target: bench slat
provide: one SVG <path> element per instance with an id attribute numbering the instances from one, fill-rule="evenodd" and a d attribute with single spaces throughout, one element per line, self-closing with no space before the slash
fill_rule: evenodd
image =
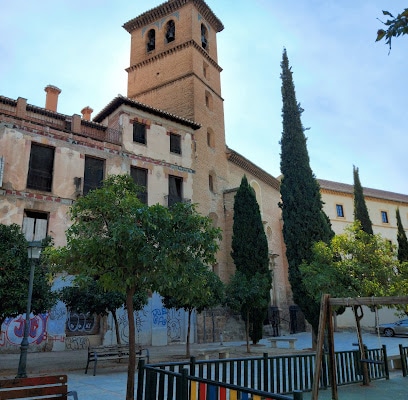
<path id="1" fill-rule="evenodd" d="M 24 378 L 4 379 L 0 380 L 0 388 L 9 388 L 27 386 L 32 386 L 52 384 L 67 384 L 67 375 L 56 375 L 54 376 L 48 376 L 34 377 Z"/>

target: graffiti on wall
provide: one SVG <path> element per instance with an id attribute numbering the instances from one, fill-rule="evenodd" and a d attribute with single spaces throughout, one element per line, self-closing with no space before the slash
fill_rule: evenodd
<path id="1" fill-rule="evenodd" d="M 167 321 L 167 309 L 165 308 L 157 308 L 152 310 L 152 319 L 153 325 L 164 326 L 166 325 Z"/>
<path id="2" fill-rule="evenodd" d="M 24 335 L 24 329 L 26 321 L 25 315 L 20 315 L 14 318 L 9 317 L 3 322 L 0 340 L 0 346 L 13 345 L 20 345 Z M 48 313 L 46 314 L 30 315 L 30 325 L 28 335 L 28 343 L 39 345 L 47 339 L 47 327 Z"/>
<path id="3" fill-rule="evenodd" d="M 67 317 L 66 324 L 66 329 L 67 335 L 72 334 L 93 334 L 98 333 L 97 324 L 96 325 L 97 319 L 94 314 L 86 313 L 69 312 Z"/>
<path id="4" fill-rule="evenodd" d="M 67 350 L 79 350 L 86 349 L 90 346 L 90 342 L 88 337 L 84 336 L 76 336 L 74 337 L 67 337 L 65 340 L 65 346 Z"/>
<path id="5" fill-rule="evenodd" d="M 177 310 L 176 309 L 172 309 L 168 311 L 167 318 L 167 334 L 170 341 L 171 342 L 177 342 L 181 341 L 182 337 L 182 323 L 184 314 L 181 309 Z"/>

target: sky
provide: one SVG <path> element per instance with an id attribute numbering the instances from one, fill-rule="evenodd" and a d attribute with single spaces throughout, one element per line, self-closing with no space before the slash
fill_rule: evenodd
<path id="1" fill-rule="evenodd" d="M 408 92 L 408 35 L 394 39 L 391 53 L 384 42 L 375 43 L 377 29 L 382 28 L 383 8 L 396 15 L 408 6 L 406 0 L 266 0 L 206 0 L 207 4 L 223 23 L 225 29 L 217 35 L 218 63 L 222 67 L 221 80 L 224 108 L 227 145 L 275 177 L 280 175 L 280 141 L 282 130 L 281 66 L 282 52 L 286 48 L 293 74 L 297 99 L 303 108 L 302 121 L 305 128 L 311 168 L 317 178 L 353 184 L 353 165 L 358 166 L 361 184 L 365 187 L 408 194 L 407 154 L 408 148 L 407 100 Z M 38 1 L 16 0 L 0 0 L 0 95 L 15 99 L 22 96 L 30 104 L 45 107 L 45 86 L 51 84 L 62 89 L 58 102 L 58 112 L 69 115 L 78 114 L 85 105 L 92 107 L 95 115 L 119 94 L 127 95 L 127 68 L 130 62 L 130 35 L 122 27 L 123 23 L 164 2 L 159 0 L 44 0 Z"/>

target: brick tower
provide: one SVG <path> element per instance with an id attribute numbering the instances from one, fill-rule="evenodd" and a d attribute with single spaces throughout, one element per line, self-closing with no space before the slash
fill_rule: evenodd
<path id="1" fill-rule="evenodd" d="M 224 231 L 225 227 L 223 200 L 224 189 L 228 189 L 228 165 L 226 151 L 223 104 L 221 93 L 220 74 L 222 69 L 218 64 L 216 34 L 224 29 L 223 25 L 203 0 L 170 0 L 157 7 L 127 22 L 123 26 L 131 35 L 130 65 L 127 69 L 128 75 L 127 97 L 192 120 L 203 126 L 196 132 L 194 143 L 194 161 L 193 202 L 198 204 L 198 209 L 200 213 L 211 217 L 215 224 Z M 219 264 L 214 266 L 214 270 L 225 281 L 228 277 L 226 266 L 230 245 L 222 241 L 217 258 Z"/>

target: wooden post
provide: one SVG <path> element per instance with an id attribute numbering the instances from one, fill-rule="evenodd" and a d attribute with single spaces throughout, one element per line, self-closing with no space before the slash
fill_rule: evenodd
<path id="1" fill-rule="evenodd" d="M 321 371 L 322 359 L 324 352 L 323 346 L 324 342 L 324 335 L 326 324 L 327 313 L 327 309 L 329 302 L 330 295 L 324 294 L 321 301 L 319 320 L 319 328 L 317 342 L 316 357 L 316 361 L 314 374 L 312 388 L 312 400 L 317 400 L 318 398 L 319 383 Z"/>
<path id="2" fill-rule="evenodd" d="M 336 363 L 334 347 L 334 328 L 333 321 L 332 308 L 329 301 L 327 307 L 327 311 L 328 333 L 329 369 L 329 379 L 332 389 L 332 400 L 337 400 L 338 398 L 337 384 L 336 369 Z"/>

